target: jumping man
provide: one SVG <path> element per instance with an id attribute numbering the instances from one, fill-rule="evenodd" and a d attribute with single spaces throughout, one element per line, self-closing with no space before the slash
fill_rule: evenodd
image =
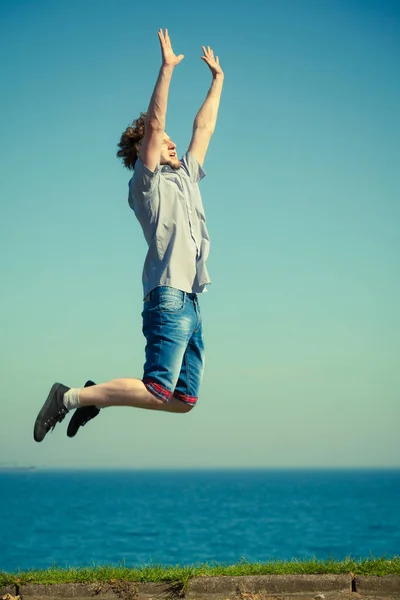
<path id="1" fill-rule="evenodd" d="M 144 294 L 143 321 L 143 332 L 146 339 L 144 374 L 142 379 L 129 378 L 117 379 L 97 385 L 88 380 L 84 388 L 70 388 L 59 383 L 53 384 L 47 399 L 37 417 L 34 428 L 34 439 L 39 443 L 72 409 L 76 409 L 70 421 L 67 432 L 70 437 L 74 436 L 80 427 L 98 414 L 100 408 L 114 406 L 129 406 L 178 413 L 187 413 L 196 405 L 204 368 L 204 349 L 199 301 L 199 296 L 210 282 L 205 263 L 209 252 L 209 242 L 203 206 L 198 184 L 205 174 L 202 168 L 210 140 L 216 125 L 224 77 L 219 61 L 210 47 L 203 47 L 202 59 L 208 66 L 212 74 L 212 83 L 206 98 L 194 121 L 192 138 L 187 153 L 179 161 L 175 144 L 165 131 L 168 94 L 174 69 L 185 57 L 174 53 L 167 29 L 158 32 L 162 55 L 162 64 L 147 112 L 142 114 L 122 134 L 117 155 L 127 168 L 135 171 L 129 183 L 129 202 L 142 228 L 148 247 L 142 276 Z"/>

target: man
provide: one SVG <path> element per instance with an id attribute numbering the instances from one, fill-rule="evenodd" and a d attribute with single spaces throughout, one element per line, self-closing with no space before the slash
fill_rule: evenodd
<path id="1" fill-rule="evenodd" d="M 129 203 L 140 223 L 149 247 L 143 271 L 144 306 L 143 313 L 143 330 L 146 340 L 146 359 L 143 379 L 124 378 L 97 385 L 88 380 L 84 388 L 69 388 L 59 383 L 54 384 L 35 422 L 34 439 L 40 442 L 71 409 L 75 409 L 66 434 L 73 437 L 80 427 L 98 414 L 100 408 L 112 406 L 129 406 L 178 413 L 188 413 L 196 404 L 204 367 L 204 350 L 201 318 L 198 297 L 210 282 L 205 263 L 209 252 L 209 240 L 198 183 L 205 174 L 202 168 L 210 140 L 215 128 L 224 78 L 223 72 L 211 48 L 203 46 L 203 60 L 212 72 L 212 83 L 207 96 L 194 121 L 193 134 L 188 151 L 180 161 L 176 153 L 176 146 L 165 131 L 167 104 L 170 83 L 175 68 L 185 56 L 173 53 L 168 30 L 158 32 L 162 55 L 162 64 L 148 109 L 122 134 L 117 154 L 134 173 L 129 185 Z"/>

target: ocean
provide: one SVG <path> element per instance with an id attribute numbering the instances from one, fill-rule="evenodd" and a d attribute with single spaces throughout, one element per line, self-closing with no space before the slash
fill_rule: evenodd
<path id="1" fill-rule="evenodd" d="M 141 566 L 151 564 L 176 565 L 195 565 L 203 563 L 233 564 L 239 561 L 262 562 L 274 559 L 333 559 L 391 556 L 400 554 L 400 470 L 294 470 L 92 471 L 35 471 L 0 471 L 0 571 L 8 571 L 72 566 L 111 565 Z"/>

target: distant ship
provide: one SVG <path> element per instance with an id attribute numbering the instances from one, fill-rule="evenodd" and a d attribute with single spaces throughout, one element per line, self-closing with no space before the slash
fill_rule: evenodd
<path id="1" fill-rule="evenodd" d="M 13 471 L 32 471 L 36 470 L 36 466 L 14 466 L 4 465 L 0 465 L 0 472 L 4 472 L 4 471 L 8 472 Z"/>

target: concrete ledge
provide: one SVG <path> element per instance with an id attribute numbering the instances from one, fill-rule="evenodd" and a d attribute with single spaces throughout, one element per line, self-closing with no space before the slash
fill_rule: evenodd
<path id="1" fill-rule="evenodd" d="M 80 598 L 91 598 L 94 596 L 99 596 L 104 600 L 107 598 L 115 600 L 115 595 L 108 584 L 98 583 L 89 584 L 75 583 L 73 584 L 28 584 L 19 586 L 19 594 L 24 597 L 33 599 L 40 598 L 50 599 L 69 598 L 73 599 Z"/>
<path id="2" fill-rule="evenodd" d="M 389 598 L 400 599 L 400 576 L 373 577 L 373 576 L 353 578 L 349 575 L 291 575 L 198 577 L 190 580 L 184 593 L 180 583 L 143 583 L 124 581 L 115 581 L 86 584 L 81 583 L 67 584 L 29 584 L 16 587 L 10 586 L 0 589 L 0 599 L 8 594 L 12 597 L 20 595 L 22 600 L 70 600 L 85 600 L 96 597 L 100 600 L 128 600 L 151 599 L 158 600 L 184 597 L 188 600 L 224 600 L 231 598 L 253 600 L 253 596 L 260 600 L 264 598 L 282 598 L 281 594 L 299 598 L 307 594 L 312 594 L 306 598 L 323 598 L 326 593 L 326 600 L 333 598 Z"/>
<path id="3" fill-rule="evenodd" d="M 33 584 L 21 585 L 18 590 L 19 594 L 22 599 L 28 598 L 31 600 L 85 600 L 96 597 L 100 600 L 127 600 L 139 598 L 165 598 L 177 595 L 181 590 L 181 585 L 176 590 L 176 585 L 165 583 L 143 583 L 124 581 L 112 581 L 87 584 L 80 583 L 68 584 Z M 13 588 L 12 595 L 16 594 L 15 588 Z"/>
<path id="4" fill-rule="evenodd" d="M 187 587 L 186 596 L 189 599 L 213 597 L 221 595 L 226 597 L 227 594 L 239 594 L 248 593 L 253 594 L 266 593 L 270 594 L 283 593 L 319 592 L 334 591 L 351 591 L 352 587 L 352 579 L 350 575 L 270 575 L 268 576 L 238 576 L 202 577 L 191 579 Z"/>
<path id="5" fill-rule="evenodd" d="M 355 581 L 356 591 L 362 595 L 368 595 L 375 594 L 379 596 L 391 596 L 397 594 L 395 597 L 400 598 L 400 576 L 386 576 L 382 577 L 372 576 L 356 576 Z"/>

